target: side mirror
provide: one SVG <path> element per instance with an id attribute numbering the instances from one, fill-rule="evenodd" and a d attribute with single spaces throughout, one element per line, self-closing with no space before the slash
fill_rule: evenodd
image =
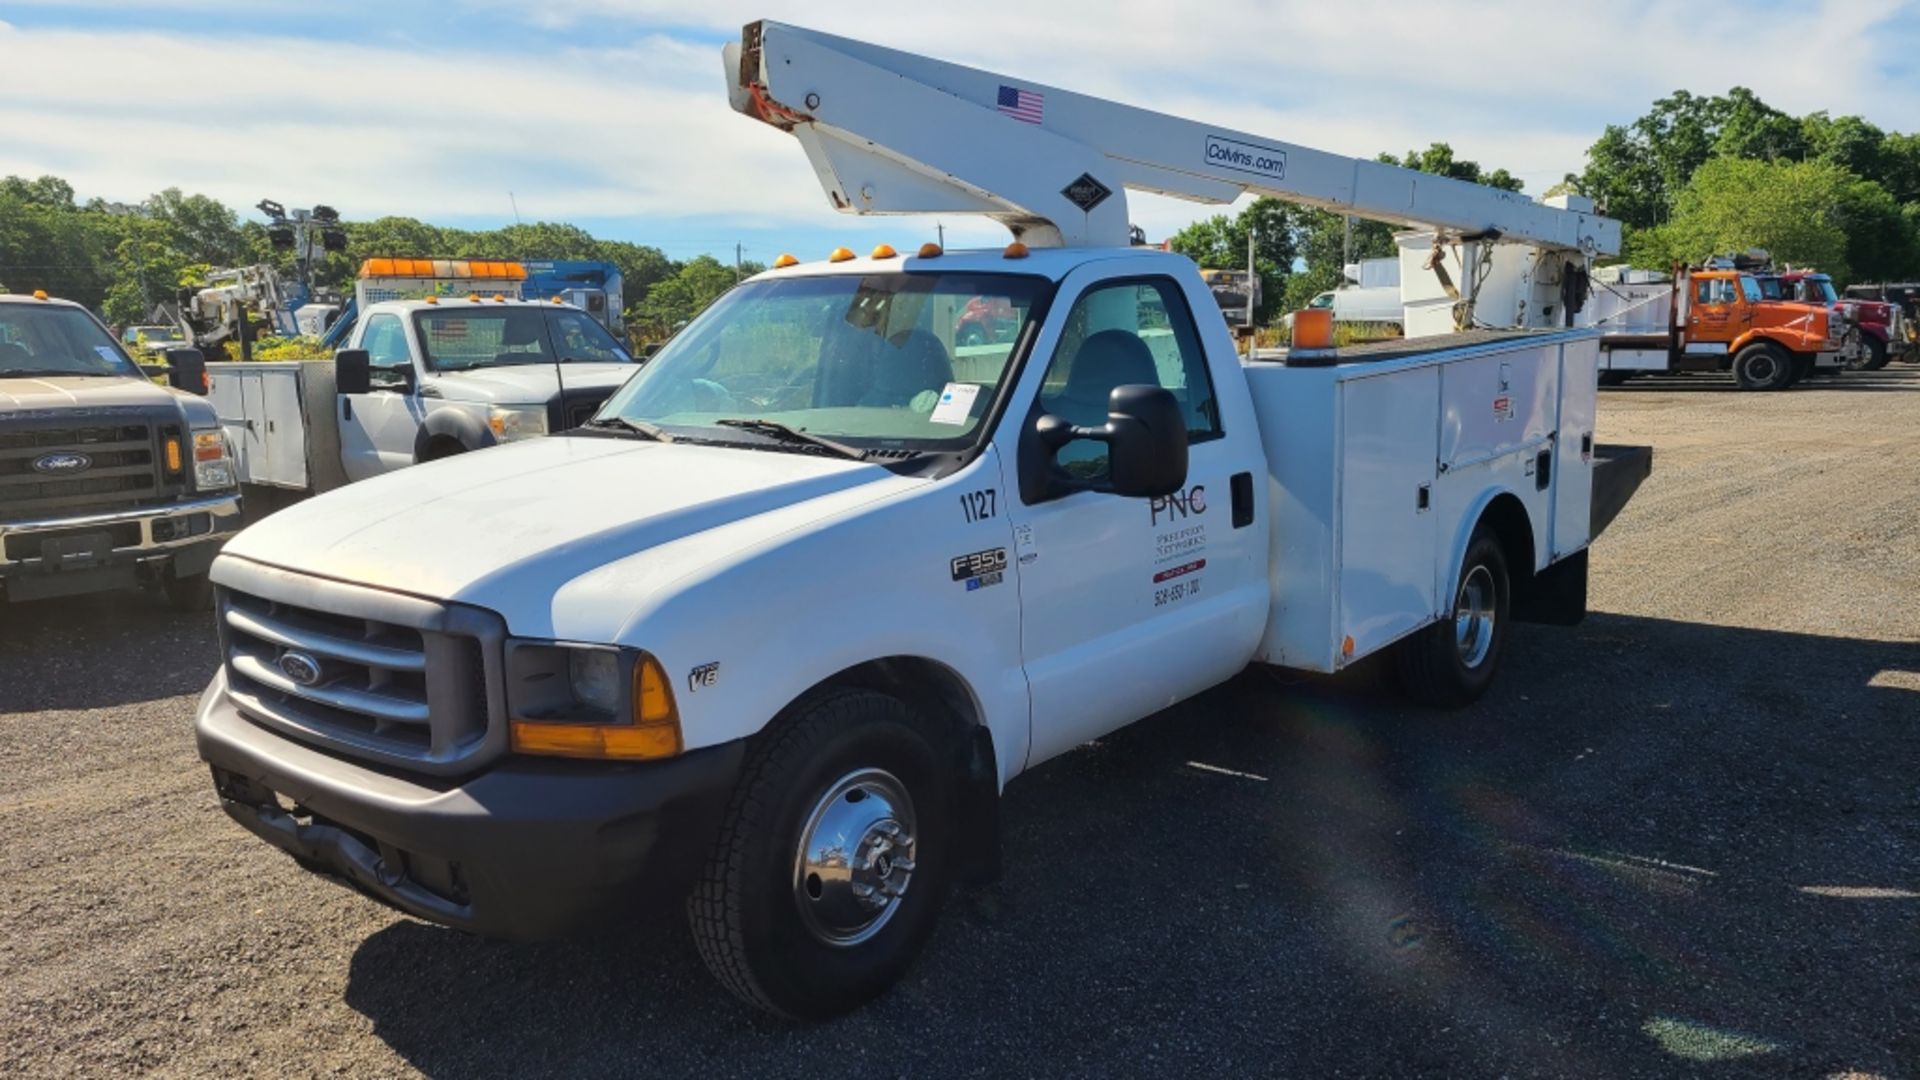
<path id="1" fill-rule="evenodd" d="M 1116 386 L 1110 393 L 1107 424 L 1096 429 L 1076 426 L 1056 416 L 1042 416 L 1036 424 L 1036 433 L 1051 455 L 1075 439 L 1091 439 L 1108 444 L 1110 482 L 1113 493 L 1127 497 L 1162 497 L 1182 489 L 1188 474 L 1188 432 L 1177 399 L 1165 388 L 1143 384 Z"/>
<path id="2" fill-rule="evenodd" d="M 195 348 L 166 349 L 165 354 L 168 383 L 172 388 L 203 396 L 207 393 L 209 388 L 205 360 L 200 350 Z"/>
<path id="3" fill-rule="evenodd" d="M 365 394 L 371 392 L 371 366 L 369 353 L 363 349 L 343 349 L 335 353 L 336 377 L 336 391 L 340 394 Z"/>

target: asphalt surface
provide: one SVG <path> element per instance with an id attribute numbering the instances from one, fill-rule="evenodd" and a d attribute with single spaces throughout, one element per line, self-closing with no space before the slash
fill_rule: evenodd
<path id="1" fill-rule="evenodd" d="M 1335 680 L 1284 681 L 1257 672 L 1023 777 L 1008 790 L 1005 882 L 956 897 L 923 958 L 896 992 L 845 1020 L 812 1028 L 775 1022 L 741 1008 L 705 975 L 678 913 L 636 911 L 629 933 L 546 947 L 489 943 L 418 923 L 304 872 L 224 819 L 190 746 L 189 712 L 216 658 L 206 618 L 169 615 L 156 598 L 131 595 L 0 608 L 0 1075 L 766 1075 L 1203 1075 L 1586 1076 L 1920 1074 L 1920 367 L 1894 368 L 1776 395 L 1740 394 L 1709 378 L 1637 382 L 1602 395 L 1601 440 L 1656 445 L 1656 472 L 1593 552 L 1592 615 L 1580 628 L 1520 628 L 1494 691 L 1474 709 L 1443 715 L 1403 707 L 1366 666 Z"/>

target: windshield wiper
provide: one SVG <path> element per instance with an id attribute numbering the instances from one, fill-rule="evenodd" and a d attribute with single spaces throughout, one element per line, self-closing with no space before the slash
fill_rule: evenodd
<path id="1" fill-rule="evenodd" d="M 668 443 L 675 442 L 676 438 L 654 424 L 621 416 L 593 418 L 581 426 L 586 428 L 601 430 L 623 430 L 653 441 Z"/>
<path id="2" fill-rule="evenodd" d="M 717 425 L 744 429 L 792 444 L 814 446 L 851 460 L 864 460 L 868 454 L 866 450 L 807 433 L 778 422 L 760 418 L 724 418 L 713 421 Z"/>

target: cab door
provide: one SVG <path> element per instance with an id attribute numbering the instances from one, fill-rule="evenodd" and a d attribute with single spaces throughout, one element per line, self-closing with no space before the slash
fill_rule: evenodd
<path id="1" fill-rule="evenodd" d="M 1256 472 L 1264 481 L 1264 461 L 1247 391 L 1236 363 L 1212 370 L 1207 353 L 1232 357 L 1230 340 L 1207 292 L 1166 275 L 1161 259 L 1125 260 L 1152 272 L 1116 278 L 1116 263 L 1103 262 L 1068 275 L 1021 379 L 1000 433 L 1001 446 L 1032 457 L 1060 483 L 1014 492 L 1008 502 L 1022 615 L 1022 652 L 1032 708 L 1030 766 L 1231 677 L 1248 662 L 1265 622 L 1269 595 L 1264 507 L 1255 507 Z M 1188 423 L 1189 474 L 1180 491 L 1154 499 L 1121 497 L 1107 489 L 1106 445 L 1077 440 L 1052 455 L 1029 433 L 1040 414 L 1054 414 L 1082 426 L 1102 426 L 1111 388 L 1132 383 L 1154 383 L 1175 393 Z M 1203 339 L 1195 312 L 1211 319 Z"/>
<path id="2" fill-rule="evenodd" d="M 370 316 L 359 332 L 358 347 L 368 351 L 371 370 L 371 391 L 365 394 L 338 394 L 337 402 L 343 470 L 352 482 L 413 464 L 416 435 L 423 420 L 423 403 L 415 391 L 420 375 L 408 343 L 405 325 L 395 313 L 380 313 Z"/>

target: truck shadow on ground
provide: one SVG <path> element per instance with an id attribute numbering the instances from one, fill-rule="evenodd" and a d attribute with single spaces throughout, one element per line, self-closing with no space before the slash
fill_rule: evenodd
<path id="1" fill-rule="evenodd" d="M 927 953 L 895 991 L 849 1018 L 812 1028 L 774 1022 L 736 1004 L 705 976 L 677 910 L 635 911 L 631 930 L 592 941 L 534 946 L 495 944 L 403 920 L 365 939 L 352 960 L 345 998 L 406 1061 L 430 1075 L 915 1073 L 944 1075 L 1204 1073 L 1538 1075 L 1901 1073 L 1920 1059 L 1920 996 L 1912 993 L 1920 933 L 1920 647 L 1595 614 L 1576 630 L 1527 627 L 1513 638 L 1504 679 L 1479 706 L 1453 714 L 1402 706 L 1375 667 L 1286 685 L 1258 671 L 1035 771 L 1008 790 L 1005 882 L 955 897 Z"/>
<path id="2" fill-rule="evenodd" d="M 0 605 L 0 714 L 44 710 L 78 710 L 104 708 L 200 692 L 220 664 L 213 613 L 175 613 L 159 595 L 146 591 L 124 590 L 82 596 Z"/>
<path id="3" fill-rule="evenodd" d="M 1809 377 L 1783 392 L 1830 391 L 1862 392 L 1891 391 L 1920 391 L 1920 365 L 1895 364 L 1872 372 L 1849 372 Z M 1730 373 L 1679 373 L 1636 376 L 1625 383 L 1601 388 L 1602 401 L 1611 394 L 1690 392 L 1752 393 L 1740 390 Z"/>

